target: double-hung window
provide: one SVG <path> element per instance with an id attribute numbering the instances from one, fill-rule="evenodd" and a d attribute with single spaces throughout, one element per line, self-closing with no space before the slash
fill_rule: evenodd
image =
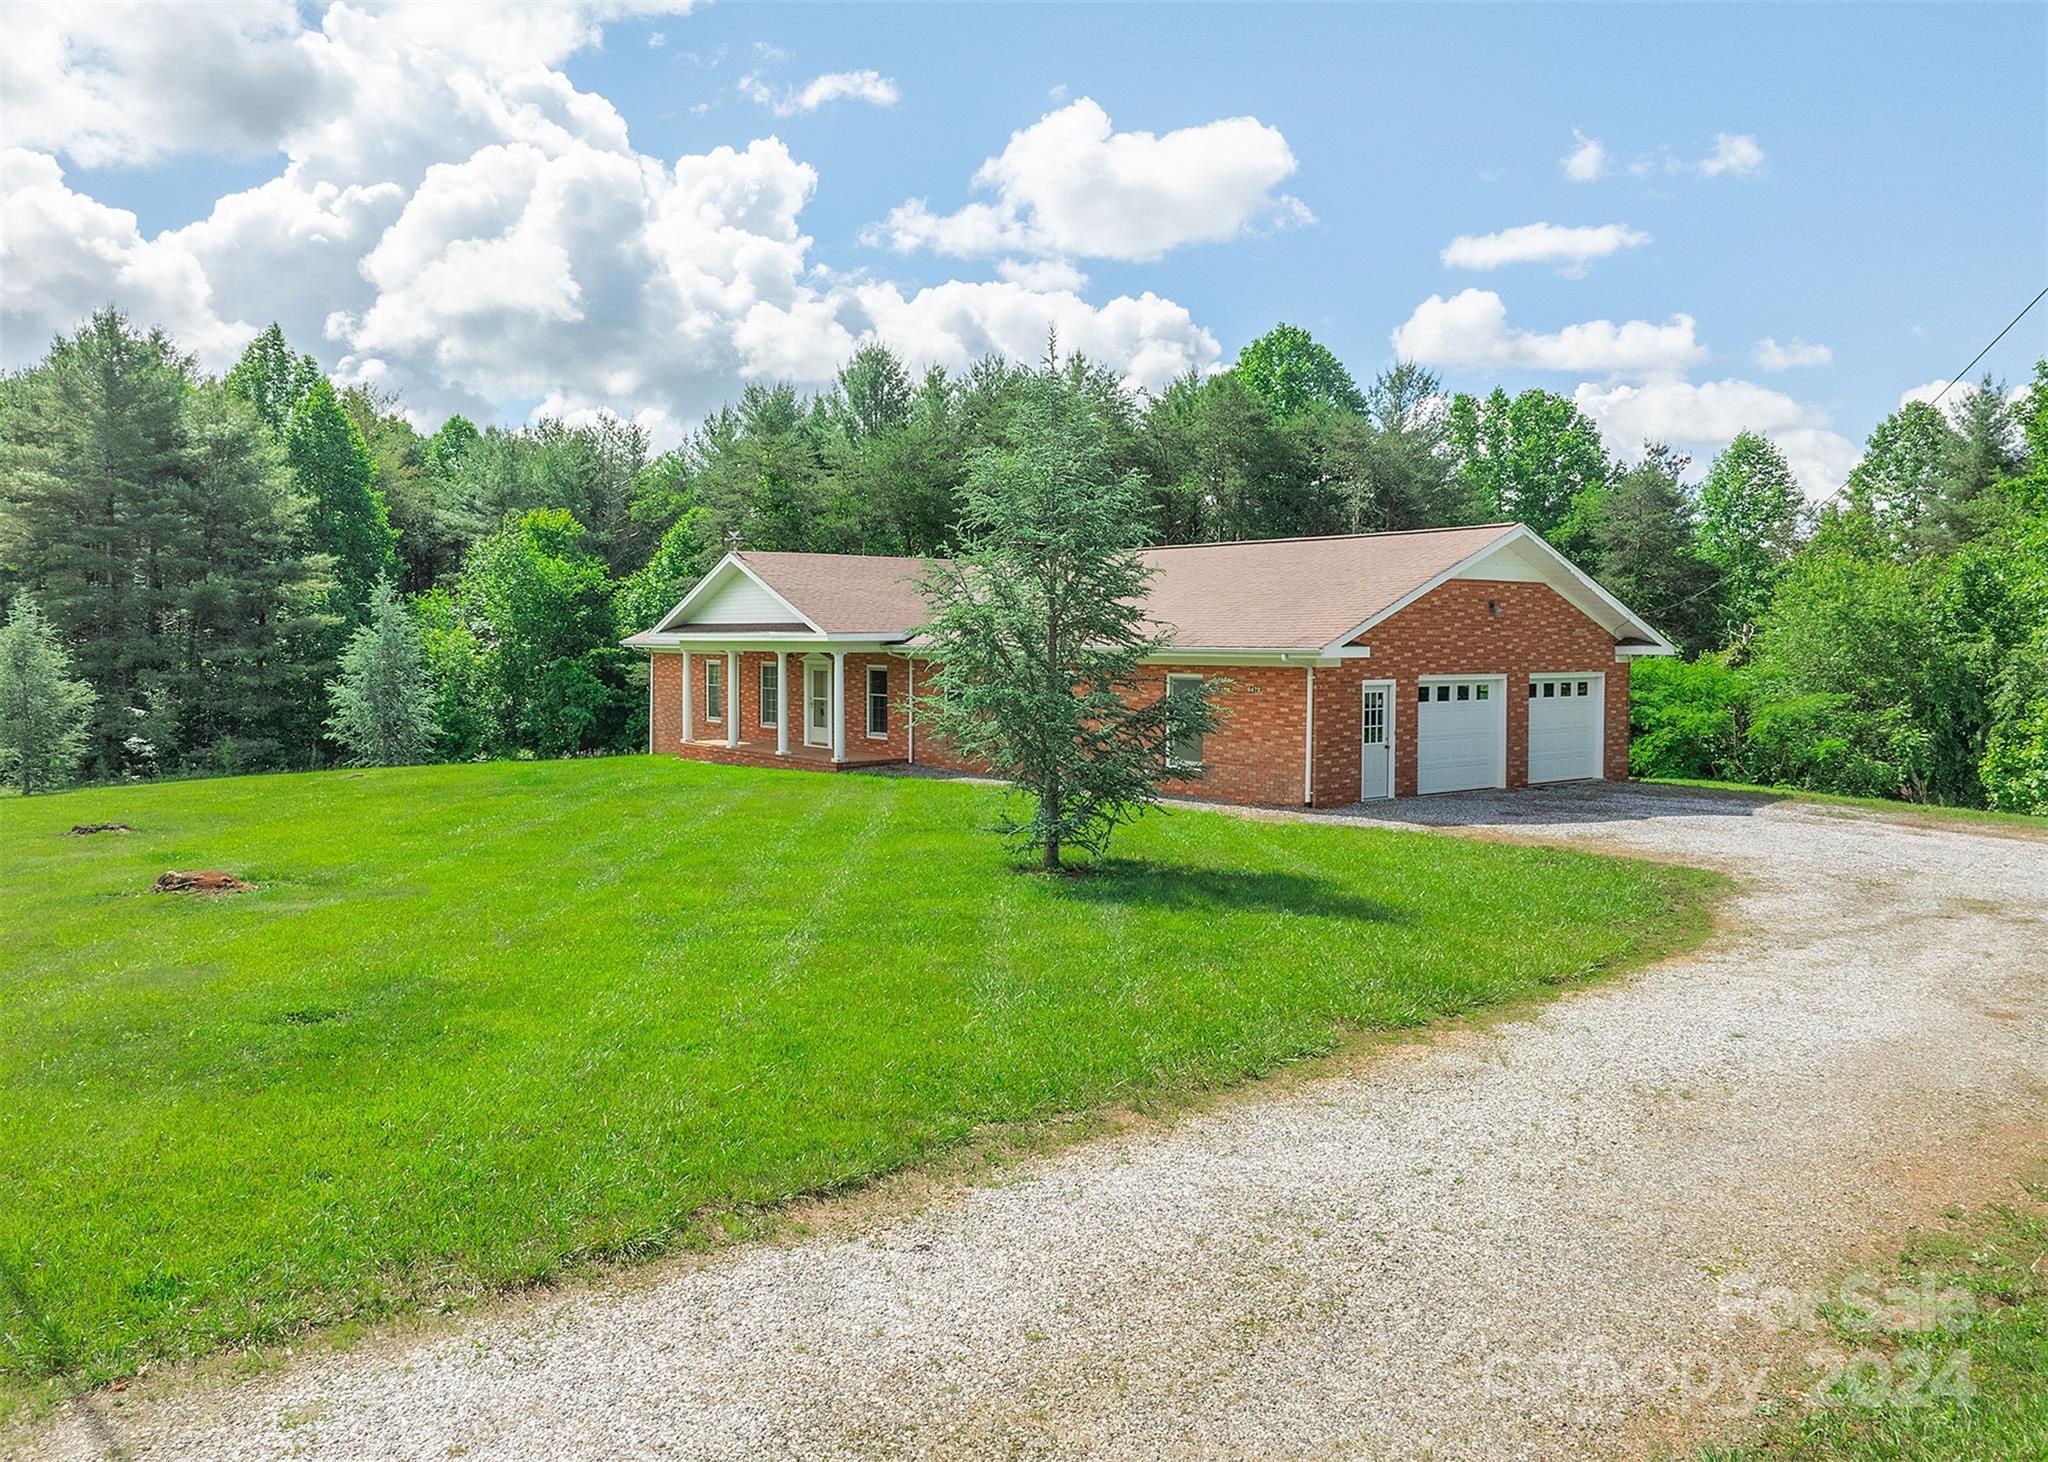
<path id="1" fill-rule="evenodd" d="M 764 728 L 776 728 L 779 724 L 780 685 L 777 660 L 771 658 L 761 663 L 759 673 L 759 725 Z"/>
<path id="2" fill-rule="evenodd" d="M 723 721 L 725 703 L 724 684 L 725 663 L 722 657 L 706 659 L 706 711 L 707 721 Z"/>
<path id="3" fill-rule="evenodd" d="M 1171 706 L 1176 697 L 1200 698 L 1204 693 L 1205 678 L 1198 674 L 1168 674 L 1166 687 L 1169 706 L 1167 745 L 1167 761 L 1171 768 L 1199 769 L 1204 763 L 1203 736 L 1191 726 L 1176 724 L 1182 719 L 1171 714 Z"/>
<path id="4" fill-rule="evenodd" d="M 866 672 L 866 733 L 869 738 L 886 739 L 888 732 L 888 668 L 882 665 L 870 665 Z"/>

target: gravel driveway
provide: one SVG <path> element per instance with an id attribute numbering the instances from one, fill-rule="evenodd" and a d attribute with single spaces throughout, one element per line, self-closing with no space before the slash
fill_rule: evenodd
<path id="1" fill-rule="evenodd" d="M 1748 886 L 1707 953 L 1568 998 L 1491 1030 L 1453 1032 L 1257 1090 L 1162 1129 L 1136 1130 L 1027 1163 L 1001 1183 L 942 1193 L 926 1207 L 785 1245 L 760 1245 L 501 1306 L 338 1354 L 319 1352 L 250 1383 L 136 1391 L 99 1411 L 131 1456 L 957 1455 L 1578 1455 L 1623 1452 L 1717 1432 L 1743 1403 L 1728 1360 L 1795 1364 L 1811 1340 L 1741 1318 L 1767 1286 L 1806 1291 L 1950 1203 L 1980 1201 L 2048 1143 L 2048 844 L 1951 827 L 1932 830 L 1814 806 L 1589 786 L 1403 802 L 1378 817 L 1632 851 L 1728 868 Z M 89 1456 L 103 1435 L 79 1412 L 32 1440 L 37 1451 Z"/>

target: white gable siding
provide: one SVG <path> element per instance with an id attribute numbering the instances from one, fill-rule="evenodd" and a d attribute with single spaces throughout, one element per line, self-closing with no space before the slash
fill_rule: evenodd
<path id="1" fill-rule="evenodd" d="M 1570 572 L 1549 555 L 1523 542 L 1509 541 L 1468 565 L 1453 577 L 1467 580 L 1533 582 L 1546 583 L 1562 597 L 1599 625 L 1619 635 L 1625 632 L 1622 617 L 1592 593 Z"/>
<path id="2" fill-rule="evenodd" d="M 737 569 L 727 568 L 722 582 L 713 586 L 704 598 L 692 607 L 687 617 L 689 622 L 713 625 L 793 622 L 795 618 L 789 607 Z"/>
<path id="3" fill-rule="evenodd" d="M 1454 576 L 1458 579 L 1533 582 L 1554 582 L 1564 576 L 1555 574 L 1550 563 L 1537 557 L 1519 544 L 1508 544 L 1486 555 Z"/>

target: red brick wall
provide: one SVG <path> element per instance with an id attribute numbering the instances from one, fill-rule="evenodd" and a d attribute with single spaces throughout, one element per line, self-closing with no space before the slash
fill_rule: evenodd
<path id="1" fill-rule="evenodd" d="M 1416 693 L 1418 676 L 1448 674 L 1507 675 L 1508 786 L 1527 785 L 1527 680 L 1532 673 L 1575 671 L 1605 675 L 1605 776 L 1625 781 L 1628 767 L 1628 666 L 1616 661 L 1614 636 L 1543 583 L 1457 580 L 1442 585 L 1359 639 L 1372 650 L 1369 658 L 1318 669 L 1316 676 L 1316 758 L 1314 800 L 1317 806 L 1345 805 L 1359 796 L 1360 683 L 1369 680 L 1394 680 L 1395 782 L 1397 796 L 1416 794 Z"/>
<path id="2" fill-rule="evenodd" d="M 849 758 L 906 758 L 909 753 L 909 696 L 910 674 L 909 661 L 899 656 L 880 654 L 848 654 L 845 661 L 844 705 L 846 748 Z M 878 665 L 887 669 L 889 704 L 886 737 L 878 738 L 867 736 L 867 668 Z M 917 669 L 921 677 L 924 666 Z"/>
<path id="3" fill-rule="evenodd" d="M 675 754 L 681 741 L 680 710 L 681 674 L 681 656 L 673 654 L 658 653 L 650 656 L 653 693 L 651 720 L 653 731 L 652 747 L 656 753 Z"/>
<path id="4" fill-rule="evenodd" d="M 1197 673 L 1229 684 L 1213 697 L 1222 725 L 1204 739 L 1204 777 L 1166 784 L 1172 793 L 1238 803 L 1299 804 L 1303 799 L 1307 702 L 1305 666 L 1146 666 L 1149 678 L 1142 695 L 1148 698 L 1165 694 L 1167 674 Z"/>

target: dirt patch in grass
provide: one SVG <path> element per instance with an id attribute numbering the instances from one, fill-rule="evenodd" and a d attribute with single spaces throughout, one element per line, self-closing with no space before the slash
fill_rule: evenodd
<path id="1" fill-rule="evenodd" d="M 73 824 L 66 836 L 79 837 L 105 833 L 127 834 L 133 832 L 133 828 L 128 824 L 120 822 L 101 822 L 86 824 Z"/>
<path id="2" fill-rule="evenodd" d="M 164 872 L 152 885 L 151 892 L 220 895 L 254 890 L 256 885 L 221 871 L 173 871 Z"/>

